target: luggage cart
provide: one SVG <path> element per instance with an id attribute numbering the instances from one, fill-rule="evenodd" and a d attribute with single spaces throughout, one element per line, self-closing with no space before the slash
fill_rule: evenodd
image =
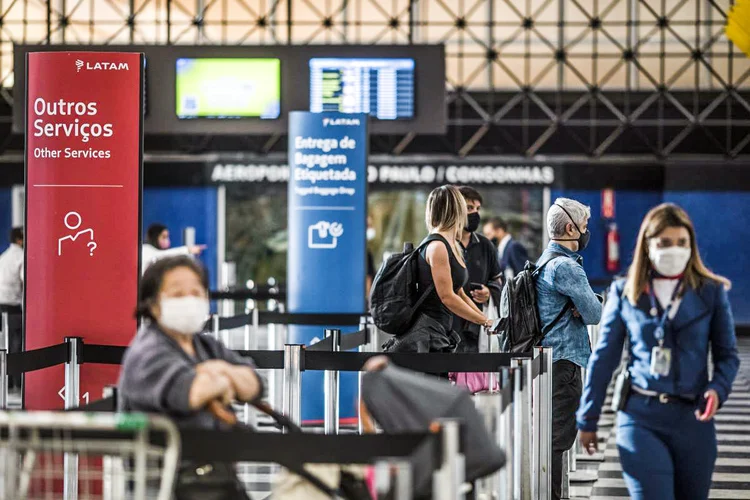
<path id="1" fill-rule="evenodd" d="M 180 452 L 180 438 L 176 426 L 166 418 L 136 414 L 44 412 L 0 412 L 0 500 L 35 500 L 40 499 L 89 500 L 169 500 L 172 495 Z"/>

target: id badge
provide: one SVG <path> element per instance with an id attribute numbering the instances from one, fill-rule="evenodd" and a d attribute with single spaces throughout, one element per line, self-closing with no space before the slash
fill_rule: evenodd
<path id="1" fill-rule="evenodd" d="M 652 351 L 650 371 L 652 376 L 668 376 L 670 372 L 672 355 L 670 348 L 658 347 L 654 347 Z"/>

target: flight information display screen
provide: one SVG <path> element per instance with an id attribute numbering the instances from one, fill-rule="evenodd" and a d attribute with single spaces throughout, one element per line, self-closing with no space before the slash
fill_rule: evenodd
<path id="1" fill-rule="evenodd" d="M 414 77 L 415 59 L 407 58 L 311 58 L 309 63 L 310 75 L 310 112 L 369 113 L 372 117 L 383 120 L 413 119 L 415 112 Z"/>

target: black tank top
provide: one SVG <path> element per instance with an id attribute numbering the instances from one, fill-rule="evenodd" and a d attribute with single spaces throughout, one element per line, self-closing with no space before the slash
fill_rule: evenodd
<path id="1" fill-rule="evenodd" d="M 445 327 L 446 331 L 450 331 L 452 326 L 453 316 L 449 309 L 444 305 L 440 299 L 436 289 L 435 288 L 425 300 L 420 307 L 419 312 L 424 314 L 439 322 Z M 443 243 L 448 251 L 452 282 L 453 284 L 453 291 L 457 293 L 468 281 L 468 272 L 466 268 L 462 266 L 456 257 L 452 247 L 448 241 L 440 235 L 435 234 Z M 434 283 L 430 266 L 426 260 L 427 244 L 420 252 L 420 257 L 418 260 L 418 281 L 420 290 L 425 290 Z"/>

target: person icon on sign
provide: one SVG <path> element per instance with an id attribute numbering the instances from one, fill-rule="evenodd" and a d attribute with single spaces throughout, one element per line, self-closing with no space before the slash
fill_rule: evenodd
<path id="1" fill-rule="evenodd" d="M 62 247 L 63 241 L 67 240 L 76 241 L 80 235 L 88 233 L 90 236 L 90 242 L 86 245 L 89 248 L 90 256 L 93 256 L 93 252 L 96 248 L 97 244 L 94 240 L 94 233 L 93 229 L 89 228 L 88 229 L 82 230 L 73 235 L 68 235 L 58 239 L 58 256 L 62 256 Z M 74 231 L 80 227 L 82 223 L 82 218 L 79 213 L 72 211 L 67 213 L 64 219 L 64 224 L 69 230 Z"/>

